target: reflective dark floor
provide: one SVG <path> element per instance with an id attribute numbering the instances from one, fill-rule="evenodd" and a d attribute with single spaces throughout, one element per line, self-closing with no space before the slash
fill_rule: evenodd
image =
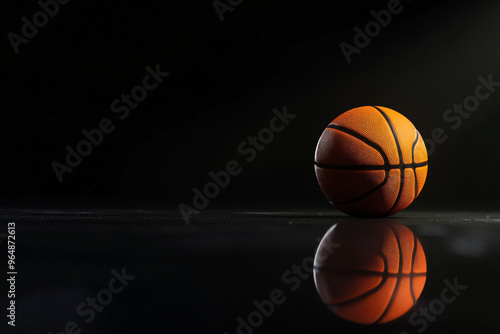
<path id="1" fill-rule="evenodd" d="M 15 222 L 16 230 L 16 328 L 7 325 L 8 318 L 3 315 L 2 333 L 231 333 L 346 333 L 359 332 L 382 333 L 469 333 L 496 329 L 499 317 L 500 247 L 500 213 L 425 213 L 408 211 L 386 219 L 354 221 L 400 223 L 409 228 L 420 241 L 426 257 L 427 275 L 421 296 L 410 310 L 395 320 L 380 325 L 361 325 L 344 320 L 330 311 L 318 295 L 312 273 L 311 264 L 320 240 L 333 224 L 354 220 L 335 212 L 215 212 L 202 214 L 186 224 L 176 212 L 116 211 L 81 212 L 4 212 L 0 221 L 0 247 L 7 275 L 7 244 L 8 222 Z M 7 310 L 9 299 L 5 298 L 9 286 L 3 284 L 2 310 Z"/>

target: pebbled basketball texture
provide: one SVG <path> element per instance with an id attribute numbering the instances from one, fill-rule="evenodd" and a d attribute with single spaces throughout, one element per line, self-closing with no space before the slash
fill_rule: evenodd
<path id="1" fill-rule="evenodd" d="M 318 248 L 314 261 L 314 278 L 317 290 L 322 300 L 333 313 L 349 321 L 364 324 L 379 324 L 391 321 L 405 314 L 417 301 L 425 285 L 427 268 L 425 255 L 422 247 L 418 239 L 408 227 L 393 221 L 361 221 L 337 223 L 324 236 Z"/>
<path id="2" fill-rule="evenodd" d="M 315 155 L 315 173 L 321 189 L 330 202 L 340 210 L 350 215 L 360 217 L 380 217 L 394 214 L 408 207 L 421 191 L 426 179 L 428 167 L 427 151 L 422 137 L 412 123 L 401 114 L 389 108 L 377 106 L 365 106 L 352 109 L 335 118 L 323 132 L 317 144 Z"/>

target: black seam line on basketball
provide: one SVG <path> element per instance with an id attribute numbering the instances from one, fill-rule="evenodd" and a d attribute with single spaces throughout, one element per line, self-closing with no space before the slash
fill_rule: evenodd
<path id="1" fill-rule="evenodd" d="M 366 297 L 375 293 L 382 288 L 387 280 L 387 275 L 382 275 L 382 278 L 380 283 L 375 287 L 351 299 L 336 303 L 332 303 L 326 304 L 327 307 L 340 306 L 344 306 L 355 303 L 365 298 Z M 384 273 L 386 273 L 388 269 L 388 264 L 386 256 L 382 253 L 379 255 L 382 257 L 384 264 Z"/>
<path id="2" fill-rule="evenodd" d="M 423 162 L 417 163 L 414 162 L 409 164 L 385 165 L 350 165 L 328 164 L 314 162 L 315 166 L 326 169 L 352 170 L 382 170 L 389 171 L 392 169 L 408 169 L 406 168 L 415 169 L 429 165 L 427 161 Z"/>
<path id="3" fill-rule="evenodd" d="M 362 141 L 366 144 L 378 151 L 379 153 L 382 157 L 384 161 L 384 165 L 389 165 L 389 160 L 386 154 L 382 148 L 381 146 L 367 138 L 355 131 L 345 127 L 335 124 L 331 124 L 326 128 L 334 129 L 343 132 L 356 138 Z"/>
<path id="4" fill-rule="evenodd" d="M 385 316 L 392 305 L 397 294 L 399 287 L 400 283 L 400 279 L 396 280 L 395 285 L 388 303 L 386 307 L 380 316 L 374 323 L 375 324 L 380 322 Z M 397 243 L 399 252 L 399 260 L 398 273 L 401 273 L 403 268 L 403 257 L 401 244 L 397 234 L 394 228 L 391 224 L 387 223 L 387 225 L 393 233 Z"/>
<path id="5" fill-rule="evenodd" d="M 402 152 L 397 135 L 396 131 L 391 121 L 385 112 L 384 112 L 379 108 L 375 106 L 373 106 L 374 108 L 380 112 L 387 122 L 390 128 L 394 138 L 396 145 L 398 153 L 399 159 L 399 164 L 403 164 L 403 157 Z M 401 197 L 404 184 L 404 169 L 400 169 L 400 182 L 398 194 L 394 203 L 390 209 L 385 213 L 382 215 L 386 215 L 388 214 L 395 208 L 399 201 Z"/>
<path id="6" fill-rule="evenodd" d="M 414 155 L 415 151 L 415 148 L 419 138 L 419 134 L 417 130 L 415 129 L 416 134 L 416 138 L 412 146 L 412 164 L 416 163 L 415 162 L 415 159 Z M 414 182 L 415 194 L 414 198 L 415 200 L 418 195 L 418 181 L 416 172 L 416 168 L 413 168 L 414 178 Z"/>
<path id="7" fill-rule="evenodd" d="M 414 239 L 414 242 L 412 254 L 412 259 L 410 273 L 413 273 L 416 256 L 417 245 L 418 245 L 417 239 L 415 235 L 413 235 Z M 410 291 L 413 302 L 414 305 L 416 303 L 416 299 L 414 294 L 414 290 L 413 279 L 410 279 Z"/>
<path id="8" fill-rule="evenodd" d="M 328 128 L 337 130 L 343 132 L 356 138 L 362 141 L 379 152 L 382 157 L 384 161 L 384 165 L 389 165 L 389 160 L 386 154 L 382 148 L 376 143 L 372 141 L 360 134 L 348 128 L 339 125 L 333 124 L 329 124 Z M 380 184 L 363 194 L 353 199 L 341 202 L 336 202 L 335 205 L 344 205 L 353 203 L 361 200 L 366 198 L 386 184 L 389 178 L 389 173 L 384 170 L 384 180 Z"/>
<path id="9" fill-rule="evenodd" d="M 354 275 L 373 276 L 381 276 L 386 275 L 389 277 L 407 277 L 422 276 L 426 276 L 426 273 L 418 273 L 414 272 L 406 273 L 387 273 L 375 271 L 365 270 L 342 270 L 334 269 L 319 267 L 314 267 L 314 270 L 324 273 L 329 273 L 342 275 L 342 274 L 346 275 L 350 275 L 350 274 Z"/>
<path id="10" fill-rule="evenodd" d="M 340 205 L 344 205 L 351 204 L 364 199 L 366 198 L 384 186 L 387 182 L 389 178 L 389 173 L 385 172 L 384 180 L 379 184 L 370 190 L 363 194 L 357 197 L 350 200 L 339 202 L 335 202 L 336 206 Z"/>

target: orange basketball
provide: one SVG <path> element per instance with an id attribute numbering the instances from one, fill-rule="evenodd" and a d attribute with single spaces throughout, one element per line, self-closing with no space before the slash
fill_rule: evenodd
<path id="1" fill-rule="evenodd" d="M 335 118 L 323 132 L 317 144 L 315 156 L 315 171 L 320 187 L 330 202 L 343 212 L 355 216 L 387 216 L 403 210 L 418 196 L 425 182 L 428 168 L 427 152 L 423 139 L 412 123 L 401 114 L 389 108 L 374 106 L 365 106 L 352 109 Z"/>
<path id="2" fill-rule="evenodd" d="M 314 261 L 314 277 L 317 290 L 321 298 L 333 313 L 349 321 L 364 324 L 372 324 L 389 322 L 403 315 L 413 306 L 423 290 L 426 278 L 426 261 L 423 249 L 417 237 L 404 225 L 394 222 L 358 222 L 337 223 L 324 236 L 318 248 Z"/>

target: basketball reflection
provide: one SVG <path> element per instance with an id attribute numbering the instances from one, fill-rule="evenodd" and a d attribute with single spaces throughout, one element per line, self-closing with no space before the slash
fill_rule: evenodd
<path id="1" fill-rule="evenodd" d="M 378 220 L 376 221 L 352 221 L 339 223 L 331 227 L 322 240 L 318 248 L 314 261 L 314 277 L 317 290 L 321 298 L 333 313 L 347 320 L 358 323 L 365 324 L 385 323 L 393 320 L 403 315 L 413 306 L 423 290 L 426 278 L 426 261 L 423 249 L 418 239 L 409 228 L 392 220 Z"/>

